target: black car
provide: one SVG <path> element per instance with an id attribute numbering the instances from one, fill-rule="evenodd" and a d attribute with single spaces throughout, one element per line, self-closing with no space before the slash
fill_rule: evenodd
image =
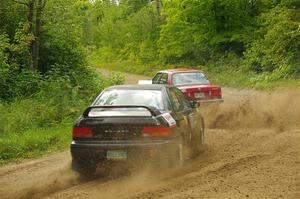
<path id="1" fill-rule="evenodd" d="M 84 175 L 93 175 L 99 163 L 133 160 L 140 155 L 144 159 L 150 159 L 163 154 L 165 159 L 171 158 L 174 164 L 181 164 L 184 159 L 184 148 L 189 148 L 198 149 L 204 142 L 204 125 L 202 117 L 197 109 L 197 104 L 190 104 L 181 91 L 175 87 L 166 85 L 124 85 L 110 87 L 104 90 L 96 99 L 91 106 L 86 109 L 81 117 L 76 122 L 73 128 L 73 140 L 71 144 L 72 164 L 72 168 Z"/>

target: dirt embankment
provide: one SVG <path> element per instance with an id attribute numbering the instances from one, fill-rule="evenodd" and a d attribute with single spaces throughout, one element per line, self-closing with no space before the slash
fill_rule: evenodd
<path id="1" fill-rule="evenodd" d="M 78 180 L 78 176 L 69 169 L 70 156 L 68 151 L 17 165 L 10 165 L 0 168 L 0 194 L 1 198 L 76 198 L 289 198 L 296 199 L 300 198 L 300 96 L 298 91 L 275 92 L 269 93 L 262 92 L 237 90 L 225 88 L 224 92 L 225 102 L 219 106 L 202 106 L 201 108 L 206 120 L 206 151 L 195 158 L 188 160 L 184 168 L 150 171 L 143 169 L 126 173 L 121 171 L 119 176 L 98 177 L 97 179 L 88 182 Z M 126 74 L 126 83 L 134 83 L 139 79 L 144 79 L 148 77 Z"/>

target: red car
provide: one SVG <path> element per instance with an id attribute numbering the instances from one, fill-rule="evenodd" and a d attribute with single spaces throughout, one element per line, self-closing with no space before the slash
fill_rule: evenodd
<path id="1" fill-rule="evenodd" d="M 213 85 L 208 79 L 204 73 L 198 70 L 186 69 L 169 69 L 167 70 L 159 71 L 152 80 L 152 84 L 166 84 L 175 86 L 182 91 L 189 101 L 206 102 L 223 102 L 221 87 L 217 85 Z"/>

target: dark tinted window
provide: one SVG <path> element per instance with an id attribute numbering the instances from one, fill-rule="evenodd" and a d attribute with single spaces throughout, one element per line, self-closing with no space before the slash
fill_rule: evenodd
<path id="1" fill-rule="evenodd" d="M 159 84 L 167 84 L 168 80 L 168 74 L 167 73 L 163 73 L 159 81 Z"/>
<path id="2" fill-rule="evenodd" d="M 153 79 L 153 84 L 167 84 L 168 80 L 168 74 L 166 73 L 158 73 Z"/>
<path id="3" fill-rule="evenodd" d="M 173 106 L 175 111 L 182 111 L 184 108 L 183 104 L 180 102 L 180 100 L 177 95 L 174 89 L 169 89 L 170 97 L 170 98 L 172 105 Z"/>
<path id="4" fill-rule="evenodd" d="M 156 74 L 152 81 L 153 81 L 153 84 L 158 84 L 159 81 L 162 75 L 162 73 L 157 73 L 159 74 Z"/>
<path id="5" fill-rule="evenodd" d="M 174 90 L 181 104 L 182 102 L 183 106 L 183 109 L 187 109 L 191 108 L 191 104 L 190 103 L 186 98 L 184 95 L 179 89 L 175 88 L 174 89 Z"/>

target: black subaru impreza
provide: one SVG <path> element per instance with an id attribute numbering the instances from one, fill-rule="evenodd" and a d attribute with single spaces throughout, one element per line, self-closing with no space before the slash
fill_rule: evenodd
<path id="1" fill-rule="evenodd" d="M 164 154 L 164 159 L 172 159 L 173 164 L 182 164 L 185 159 L 185 148 L 200 149 L 204 142 L 204 124 L 203 119 L 197 108 L 198 104 L 191 104 L 185 97 L 180 90 L 175 87 L 164 85 L 123 85 L 110 87 L 104 90 L 96 99 L 91 106 L 86 109 L 82 115 L 76 122 L 73 128 L 73 139 L 70 147 L 72 156 L 72 168 L 83 175 L 93 175 L 97 167 L 100 163 L 124 161 L 127 162 L 133 161 L 140 156 L 143 160 L 155 158 Z"/>

